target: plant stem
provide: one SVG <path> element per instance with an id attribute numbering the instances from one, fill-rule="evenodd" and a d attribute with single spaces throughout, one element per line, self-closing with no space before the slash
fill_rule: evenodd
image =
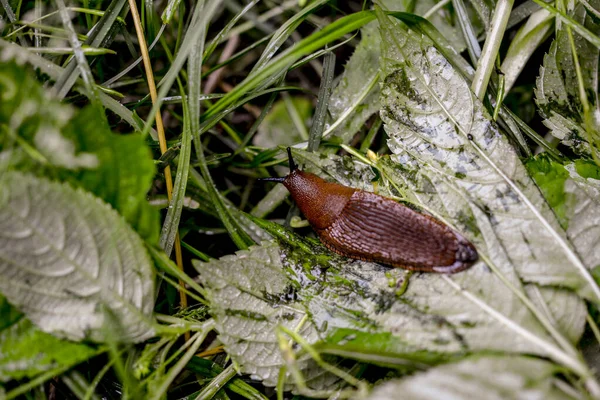
<path id="1" fill-rule="evenodd" d="M 491 27 L 482 51 L 472 85 L 472 90 L 480 100 L 483 100 L 494 66 L 495 62 L 510 15 L 513 6 L 514 0 L 499 0 L 496 5 Z"/>

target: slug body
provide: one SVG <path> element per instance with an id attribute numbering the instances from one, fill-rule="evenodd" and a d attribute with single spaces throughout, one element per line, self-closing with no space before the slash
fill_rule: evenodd
<path id="1" fill-rule="evenodd" d="M 296 203 L 323 243 L 332 251 L 347 257 L 380 263 L 410 270 L 429 272 L 452 273 L 461 271 L 471 266 L 479 258 L 476 249 L 467 239 L 433 217 L 417 212 L 391 199 L 372 193 L 325 181 L 316 175 L 299 170 L 294 164 L 290 154 L 290 174 L 284 178 L 270 178 L 266 179 L 283 183 L 290 192 Z"/>

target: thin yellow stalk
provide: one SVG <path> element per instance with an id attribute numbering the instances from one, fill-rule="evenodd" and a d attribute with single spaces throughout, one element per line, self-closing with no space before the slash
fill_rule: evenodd
<path id="1" fill-rule="evenodd" d="M 142 55 L 143 63 L 148 82 L 152 103 L 155 104 L 158 100 L 157 92 L 149 55 L 147 46 L 139 14 L 135 0 L 129 0 L 129 3 L 139 44 L 140 51 Z M 157 131 L 161 153 L 164 154 L 167 150 L 164 128 L 160 111 L 157 109 L 155 118 Z M 172 176 L 170 166 L 167 165 L 164 169 L 165 179 L 168 199 L 171 203 L 173 186 Z M 177 233 L 175 239 L 174 248 L 175 246 L 176 263 L 179 269 L 183 271 L 182 249 L 181 248 L 179 234 Z M 186 295 L 183 290 L 179 290 L 180 304 L 181 308 L 186 308 L 188 304 Z M 183 288 L 184 284 L 180 279 L 179 283 Z M 189 337 L 187 333 L 186 339 Z"/>

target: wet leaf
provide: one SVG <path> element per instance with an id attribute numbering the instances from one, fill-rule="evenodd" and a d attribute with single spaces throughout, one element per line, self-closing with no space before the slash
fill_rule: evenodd
<path id="1" fill-rule="evenodd" d="M 240 366 L 242 372 L 248 374 L 254 379 L 260 380 L 267 386 L 275 386 L 280 369 L 284 364 L 275 328 L 280 325 L 297 332 L 310 343 L 318 341 L 320 336 L 313 323 L 307 319 L 306 311 L 295 297 L 296 289 L 286 275 L 284 267 L 285 258 L 277 244 L 264 242 L 261 246 L 253 246 L 248 250 L 239 251 L 233 255 L 205 263 L 194 261 L 194 265 L 200 274 L 200 279 L 207 289 L 208 296 L 211 306 L 211 314 L 215 320 L 220 339 L 234 362 Z M 305 358 L 300 361 L 299 367 L 304 371 L 309 386 L 316 389 L 331 387 L 338 379 L 316 367 L 313 360 Z"/>
<path id="2" fill-rule="evenodd" d="M 76 340 L 87 339 L 100 342 L 106 339 L 107 329 L 120 340 L 138 342 L 154 335 L 152 316 L 154 290 L 152 265 L 140 238 L 112 208 L 88 193 L 66 185 L 14 172 L 3 174 L 0 196 L 0 228 L 3 238 L 0 242 L 0 292 L 42 330 L 60 337 Z"/>
<path id="3" fill-rule="evenodd" d="M 467 82 L 431 44 L 427 38 L 401 29 L 393 21 L 385 19 L 382 66 L 385 76 L 382 92 L 382 115 L 389 138 L 388 146 L 395 155 L 394 161 L 428 181 L 419 185 L 426 185 L 438 195 L 424 200 L 424 204 L 450 220 L 460 231 L 471 231 L 466 235 L 477 244 L 478 251 L 502 269 L 514 269 L 522 280 L 547 285 L 566 286 L 589 298 L 600 300 L 600 290 L 569 244 L 552 211 L 528 174 L 514 149 L 493 123 L 483 106 L 470 90 Z M 501 249 L 503 255 L 495 254 Z"/>
<path id="4" fill-rule="evenodd" d="M 558 372 L 557 367 L 545 361 L 522 357 L 489 357 L 473 357 L 455 364 L 450 364 L 434 368 L 426 372 L 416 374 L 407 378 L 388 381 L 377 387 L 373 391 L 366 399 L 371 400 L 386 400 L 397 399 L 399 393 L 405 400 L 446 398 L 470 400 L 474 398 L 484 400 L 517 399 L 566 399 L 571 397 L 557 387 L 553 378 Z"/>

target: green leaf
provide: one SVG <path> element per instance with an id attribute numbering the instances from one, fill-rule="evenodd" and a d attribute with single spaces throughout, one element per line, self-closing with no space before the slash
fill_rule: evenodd
<path id="1" fill-rule="evenodd" d="M 397 399 L 399 394 L 406 400 L 421 399 L 450 398 L 457 400 L 462 399 L 466 400 L 477 399 L 485 400 L 500 399 L 567 399 L 572 397 L 561 390 L 553 377 L 559 372 L 556 366 L 545 361 L 524 357 L 496 356 L 472 357 L 458 363 L 445 365 L 402 379 L 395 379 L 384 383 L 375 388 L 365 400 L 386 400 Z"/>
<path id="2" fill-rule="evenodd" d="M 565 193 L 564 189 L 565 181 L 569 178 L 569 174 L 562 164 L 554 162 L 547 157 L 539 156 L 527 161 L 526 166 L 530 174 L 542 191 L 546 199 L 558 218 L 561 225 L 565 230 L 568 228 L 570 218 L 567 218 L 567 209 L 572 209 L 575 204 L 575 199 Z"/>
<path id="3" fill-rule="evenodd" d="M 0 246 L 0 292 L 43 331 L 74 340 L 89 339 L 95 341 L 105 341 L 107 333 L 115 335 L 119 340 L 136 342 L 144 340 L 154 335 L 152 315 L 154 295 L 154 281 L 152 265 L 140 238 L 126 223 L 122 217 L 99 199 L 81 190 L 76 190 L 67 185 L 14 172 L 3 174 L 0 196 L 0 231 L 4 233 Z"/>
<path id="4" fill-rule="evenodd" d="M 146 196 L 151 187 L 156 170 L 154 164 L 150 150 L 142 137 L 138 134 L 120 135 L 114 134 L 107 129 L 103 129 L 102 118 L 93 108 L 89 107 L 81 111 L 70 122 L 63 131 L 64 137 L 71 140 L 76 146 L 76 151 L 94 155 L 99 161 L 98 168 L 82 169 L 75 171 L 63 171 L 59 176 L 64 180 L 88 190 L 108 203 L 124 217 L 140 235 L 150 243 L 154 244 L 158 242 L 159 228 L 159 212 L 148 203 Z"/>
<path id="5" fill-rule="evenodd" d="M 598 149 L 600 145 L 600 138 L 597 133 L 600 126 L 600 122 L 597 115 L 600 104 L 598 100 L 598 78 L 599 64 L 598 59 L 599 49 L 576 32 L 572 32 L 575 48 L 581 70 L 581 77 L 590 109 L 587 117 L 579 91 L 579 84 L 567 27 L 564 22 L 557 28 L 556 37 L 545 57 L 536 82 L 535 97 L 541 115 L 545 118 L 544 123 L 555 137 L 579 154 L 591 155 L 590 142 Z M 579 3 L 569 14 L 577 21 L 596 34 L 600 33 L 600 28 L 587 13 L 583 4 Z M 600 8 L 600 1 L 590 1 L 591 5 L 596 9 Z"/>
<path id="6" fill-rule="evenodd" d="M 431 44 L 427 38 L 400 28 L 386 17 L 382 17 L 383 57 L 382 117 L 389 137 L 388 146 L 395 155 L 394 160 L 426 178 L 437 193 L 436 204 L 425 204 L 444 216 L 452 215 L 451 208 L 456 215 L 451 221 L 463 232 L 468 225 L 477 225 L 479 232 L 471 232 L 469 237 L 477 243 L 479 252 L 498 266 L 508 262 L 507 268 L 514 268 L 522 280 L 547 285 L 566 286 L 589 298 L 600 301 L 600 290 L 588 271 L 572 248 L 554 215 L 522 164 L 517 154 L 506 138 L 500 135 L 480 101 L 474 96 L 465 80 Z M 503 249 L 504 256 L 493 255 L 499 248 Z"/>
<path id="7" fill-rule="evenodd" d="M 15 154 L 29 154 L 29 158 L 16 158 L 13 167 L 34 172 L 55 175 L 61 179 L 88 190 L 108 203 L 127 219 L 141 236 L 153 244 L 158 241 L 159 223 L 159 213 L 146 201 L 146 194 L 151 186 L 155 171 L 151 153 L 143 138 L 139 134 L 123 135 L 113 134 L 107 126 L 105 117 L 92 107 L 77 111 L 49 96 L 26 68 L 21 67 L 12 61 L 0 67 L 0 93 L 2 105 L 0 109 L 0 124 L 5 124 L 7 132 L 0 131 L 0 149 Z M 50 170 L 40 170 L 40 164 Z"/>
<path id="8" fill-rule="evenodd" d="M 294 123 L 286 106 L 285 101 L 281 100 L 274 103 L 273 106 L 258 129 L 258 133 L 254 137 L 253 141 L 254 145 L 266 148 L 270 148 L 279 145 L 291 145 L 302 140 L 301 134 Z M 312 115 L 313 106 L 311 101 L 304 97 L 292 97 L 291 101 L 297 112 L 301 122 L 306 126 L 309 125 L 310 119 Z"/>
<path id="9" fill-rule="evenodd" d="M 600 265 L 600 254 L 597 250 L 597 244 L 600 240 L 600 179 L 600 168 L 591 161 L 579 160 L 573 163 L 562 165 L 542 156 L 538 156 L 528 161 L 526 165 L 528 169 L 556 214 L 575 248 L 585 263 L 593 268 Z"/>
<path id="10" fill-rule="evenodd" d="M 63 370 L 88 359 L 99 352 L 95 349 L 87 345 L 59 339 L 38 329 L 26 318 L 22 318 L 17 323 L 0 330 L 0 382 L 5 382 L 14 379 L 32 378 L 42 373 L 55 369 Z"/>

